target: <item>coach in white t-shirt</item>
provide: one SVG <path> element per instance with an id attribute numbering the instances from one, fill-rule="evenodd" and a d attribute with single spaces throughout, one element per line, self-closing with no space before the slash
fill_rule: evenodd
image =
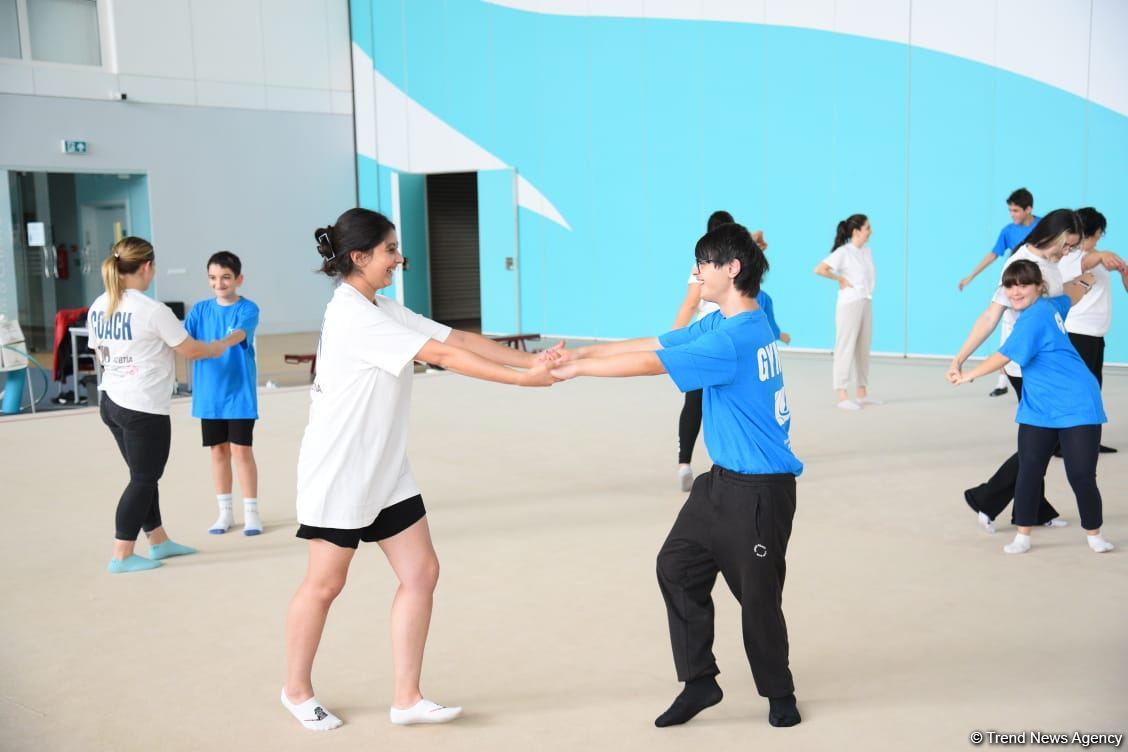
<path id="1" fill-rule="evenodd" d="M 406 457 L 413 361 L 424 361 L 467 376 L 512 385 L 547 386 L 554 382 L 542 359 L 474 334 L 455 330 L 413 312 L 375 291 L 392 285 L 394 272 L 403 262 L 393 224 L 383 215 L 364 209 L 350 209 L 331 226 L 314 231 L 324 275 L 341 280 L 325 311 L 311 396 L 310 414 L 298 458 L 297 498 L 298 536 L 310 542 L 307 574 L 291 604 L 286 626 L 287 676 L 280 702 L 309 730 L 329 730 L 342 723 L 314 697 L 311 679 L 313 663 L 330 605 L 342 589 L 359 541 L 378 542 L 400 581 L 391 614 L 395 690 L 389 719 L 395 724 L 440 723 L 456 719 L 462 708 L 441 706 L 421 697 L 420 674 L 438 571 L 421 494 Z"/>
<path id="2" fill-rule="evenodd" d="M 101 266 L 105 292 L 92 303 L 88 312 L 89 347 L 94 350 L 102 368 L 100 412 L 130 470 L 130 480 L 117 505 L 114 548 L 108 570 L 112 573 L 136 572 L 159 567 L 161 559 L 192 553 L 196 550 L 169 540 L 161 521 L 158 484 L 169 455 L 171 437 L 170 406 L 175 382 L 174 351 L 188 358 L 214 358 L 244 337 L 241 331 L 215 342 L 205 343 L 192 339 L 169 308 L 144 294 L 155 275 L 153 246 L 146 240 L 128 236 L 117 242 Z M 140 530 L 145 530 L 151 550 L 149 559 L 133 553 Z"/>

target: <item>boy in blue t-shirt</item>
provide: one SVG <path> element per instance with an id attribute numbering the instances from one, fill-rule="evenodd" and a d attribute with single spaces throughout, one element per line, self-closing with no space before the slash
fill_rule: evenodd
<path id="1" fill-rule="evenodd" d="M 723 694 L 715 678 L 719 672 L 712 652 L 714 612 L 710 593 L 720 572 L 742 605 L 743 634 L 747 657 L 760 695 L 770 698 L 769 721 L 773 726 L 791 726 L 800 722 L 788 660 L 789 646 L 781 602 L 785 571 L 785 556 L 795 510 L 795 478 L 804 468 L 790 448 L 790 415 L 775 334 L 756 299 L 768 262 L 746 228 L 734 223 L 718 226 L 698 241 L 695 251 L 702 298 L 721 307 L 693 325 L 658 336 L 568 350 L 553 348 L 544 357 L 558 361 L 552 374 L 562 379 L 578 376 L 624 376 L 669 374 L 681 392 L 702 389 L 705 443 L 716 465 L 697 479 L 658 556 L 657 575 L 667 609 L 675 666 L 684 690 L 654 723 L 660 727 L 685 723 L 702 710 L 721 701 Z"/>
<path id="2" fill-rule="evenodd" d="M 212 468 L 220 515 L 208 531 L 213 534 L 226 533 L 234 523 L 232 507 L 232 459 L 235 466 L 244 498 L 244 536 L 259 535 L 263 531 L 257 505 L 257 468 L 252 449 L 254 424 L 258 417 L 254 333 L 259 320 L 259 310 L 256 304 L 238 294 L 243 278 L 240 258 L 227 251 L 220 251 L 210 257 L 207 264 L 208 282 L 216 297 L 196 303 L 186 317 L 185 327 L 194 338 L 207 340 L 220 338 L 235 332 L 243 333 L 243 339 L 220 357 L 194 362 L 192 416 L 201 419 L 203 446 L 211 448 Z"/>
<path id="3" fill-rule="evenodd" d="M 1032 526 L 1036 525 L 1045 472 L 1055 448 L 1060 446 L 1067 476 L 1077 500 L 1082 526 L 1086 531 L 1088 544 L 1093 551 L 1101 554 L 1114 548 L 1102 535 L 1102 499 L 1096 483 L 1096 469 L 1102 424 L 1107 421 L 1097 380 L 1077 353 L 1066 332 L 1064 321 L 1072 304 L 1076 303 L 1092 285 L 1093 275 L 1085 274 L 1064 286 L 1065 296 L 1043 297 L 1043 276 L 1037 264 L 1021 259 L 1012 263 L 1003 273 L 1002 283 L 1012 307 L 1021 313 L 1012 332 L 1000 350 L 967 374 L 951 373 L 948 378 L 957 385 L 989 373 L 1013 361 L 1022 367 L 1023 385 L 1016 421 L 1019 425 L 1018 443 L 1019 473 L 1015 488 L 1015 522 L 1019 529 L 1014 541 L 1003 548 L 1007 554 L 1020 554 L 1030 551 Z"/>

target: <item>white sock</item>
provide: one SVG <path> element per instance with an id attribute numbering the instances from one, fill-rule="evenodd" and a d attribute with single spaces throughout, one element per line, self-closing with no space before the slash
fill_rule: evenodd
<path id="1" fill-rule="evenodd" d="M 244 535 L 250 535 L 257 534 L 262 532 L 262 524 L 258 513 L 257 498 L 244 498 Z"/>
<path id="2" fill-rule="evenodd" d="M 439 705 L 426 699 L 422 699 L 411 708 L 400 709 L 393 706 L 390 710 L 390 719 L 392 723 L 398 725 L 431 724 L 445 723 L 453 720 L 460 716 L 462 711 L 462 707 L 447 707 Z"/>
<path id="3" fill-rule="evenodd" d="M 1046 527 L 1056 528 L 1060 528 L 1068 526 L 1069 522 L 1060 518 L 1055 518 L 1048 521 L 1043 525 Z"/>
<path id="4" fill-rule="evenodd" d="M 996 530 L 993 524 L 993 520 L 986 514 L 979 511 L 978 516 L 979 522 L 986 532 L 993 534 L 997 531 Z"/>
<path id="5" fill-rule="evenodd" d="M 1009 381 L 1006 376 L 1004 372 L 1000 372 L 997 378 L 996 388 L 1003 389 L 1007 389 L 1009 385 Z"/>
<path id="6" fill-rule="evenodd" d="M 285 689 L 282 689 L 280 700 L 283 705 L 306 729 L 317 731 L 325 731 L 334 729 L 342 725 L 342 720 L 326 710 L 314 696 L 303 702 L 296 704 L 290 702 L 286 695 Z"/>
<path id="7" fill-rule="evenodd" d="M 1004 551 L 1009 554 L 1022 554 L 1028 552 L 1031 547 L 1031 537 L 1017 532 L 1013 542 L 1004 546 Z"/>
<path id="8" fill-rule="evenodd" d="M 229 492 L 228 494 L 217 494 L 216 498 L 219 511 L 219 514 L 215 522 L 209 529 L 209 533 L 220 534 L 227 532 L 233 524 L 232 500 L 232 496 Z"/>
<path id="9" fill-rule="evenodd" d="M 1115 546 L 1111 543 L 1104 539 L 1102 534 L 1099 533 L 1095 535 L 1088 535 L 1086 536 L 1088 544 L 1092 551 L 1099 553 L 1104 553 L 1113 550 Z"/>
<path id="10" fill-rule="evenodd" d="M 837 403 L 837 407 L 841 409 L 856 411 L 862 409 L 861 405 L 854 400 L 846 399 Z"/>

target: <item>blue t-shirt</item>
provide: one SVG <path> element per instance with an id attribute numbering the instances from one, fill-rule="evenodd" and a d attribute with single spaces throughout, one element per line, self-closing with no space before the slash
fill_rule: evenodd
<path id="1" fill-rule="evenodd" d="M 1036 226 L 1041 217 L 1034 216 L 1030 225 L 1023 225 L 1015 223 L 1008 224 L 1001 230 L 993 250 L 996 256 L 1001 257 L 1020 246 L 1026 239 Z"/>
<path id="2" fill-rule="evenodd" d="M 1022 394 L 1016 417 L 1018 423 L 1047 428 L 1066 428 L 1085 425 L 1103 424 L 1107 421 L 1098 384 L 1094 376 L 1081 359 L 1066 333 L 1064 322 L 1070 307 L 1070 299 L 1065 296 L 1040 299 L 1020 314 L 1012 332 L 999 351 L 1022 368 Z"/>
<path id="3" fill-rule="evenodd" d="M 788 473 L 799 475 L 804 467 L 792 452 L 789 438 L 790 414 L 775 337 L 763 309 L 741 313 L 728 319 L 718 310 L 690 326 L 661 335 L 658 340 L 662 346 L 656 353 L 679 389 L 684 392 L 702 389 L 704 436 L 709 453 L 717 465 L 736 472 L 748 474 Z"/>
<path id="4" fill-rule="evenodd" d="M 247 298 L 240 298 L 234 305 L 222 306 L 213 299 L 197 302 L 185 318 L 185 327 L 192 337 L 204 341 L 220 339 L 241 328 L 246 334 L 246 340 L 227 350 L 221 357 L 194 361 L 193 377 L 192 416 L 201 419 L 257 419 L 257 375 L 253 342 L 259 318 L 259 307 Z"/>
<path id="5" fill-rule="evenodd" d="M 757 302 L 766 315 L 768 324 L 774 335 L 775 339 L 779 339 L 781 332 L 774 315 L 774 308 L 772 300 L 765 291 L 761 290 L 756 297 Z"/>

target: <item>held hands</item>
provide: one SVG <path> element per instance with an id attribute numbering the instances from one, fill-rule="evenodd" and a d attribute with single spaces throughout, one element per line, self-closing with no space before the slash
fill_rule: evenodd
<path id="1" fill-rule="evenodd" d="M 522 374 L 521 386 L 544 387 L 551 386 L 559 380 L 549 370 L 550 367 L 547 361 L 538 359 L 532 366 Z"/>
<path id="2" fill-rule="evenodd" d="M 1102 265 L 1107 269 L 1111 271 L 1120 271 L 1123 275 L 1128 269 L 1128 263 L 1116 254 L 1110 251 L 1100 251 L 1099 255 Z"/>
<path id="3" fill-rule="evenodd" d="M 962 364 L 958 359 L 953 359 L 946 374 L 947 380 L 954 385 L 965 383 L 965 378 L 961 372 Z M 970 381 L 970 379 L 966 379 L 966 381 Z"/>
<path id="4" fill-rule="evenodd" d="M 785 332 L 781 332 L 779 338 L 784 344 L 790 344 L 792 339 L 790 335 Z"/>

